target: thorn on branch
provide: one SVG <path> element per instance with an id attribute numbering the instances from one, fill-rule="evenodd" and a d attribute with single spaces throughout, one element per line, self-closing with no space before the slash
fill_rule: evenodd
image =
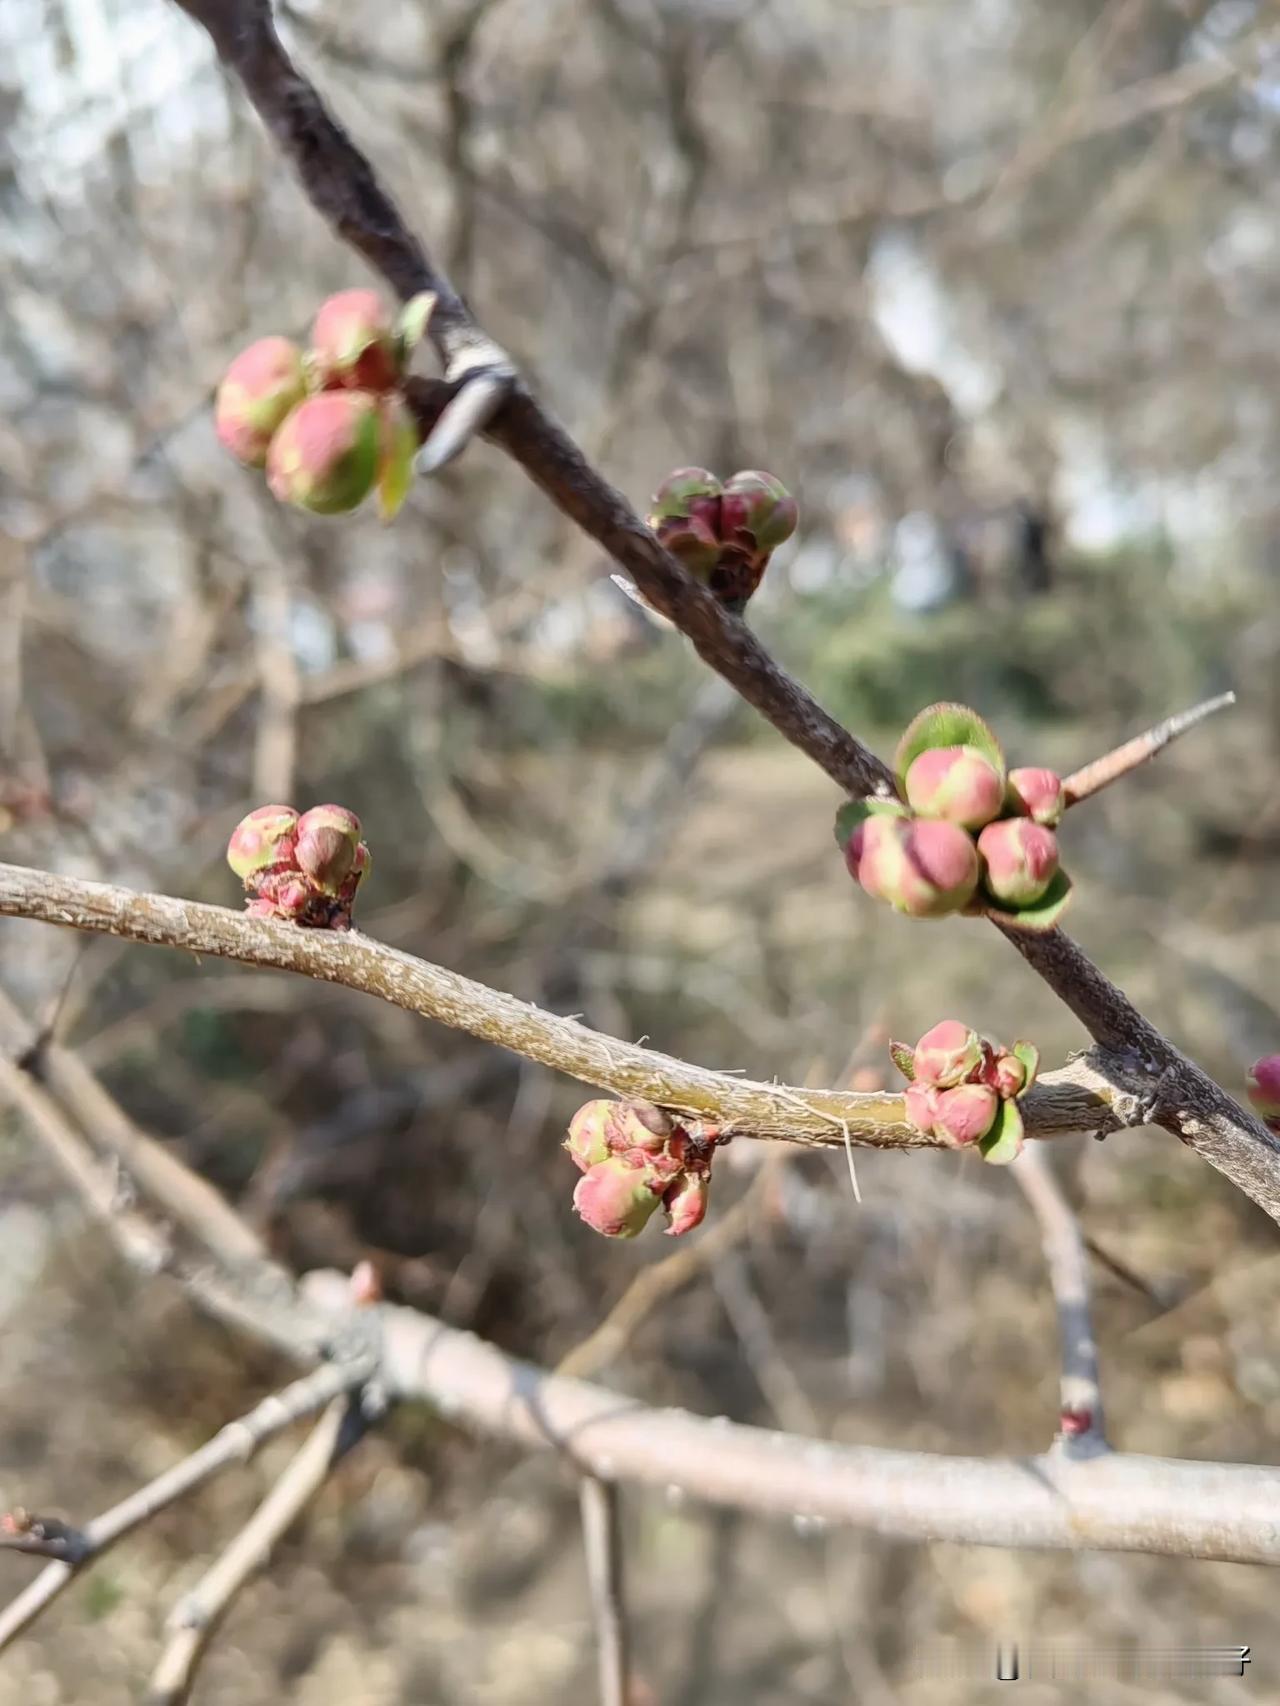
<path id="1" fill-rule="evenodd" d="M 419 475 L 426 476 L 440 471 L 462 451 L 474 436 L 482 432 L 511 391 L 515 382 L 515 370 L 508 365 L 477 370 L 466 377 L 458 389 L 444 405 L 416 456 L 414 466 Z"/>
<path id="2" fill-rule="evenodd" d="M 1072 806 L 1090 797 L 1154 757 L 1177 738 L 1220 710 L 1234 706 L 1236 698 L 1235 692 L 1226 692 L 1165 720 L 1066 777 L 1064 781 L 1066 804 Z"/>

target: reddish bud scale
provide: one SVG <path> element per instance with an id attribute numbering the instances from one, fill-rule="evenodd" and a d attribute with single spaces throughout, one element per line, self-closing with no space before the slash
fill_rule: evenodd
<path id="1" fill-rule="evenodd" d="M 968 1146 L 977 1142 L 990 1131 L 995 1122 L 1000 1100 L 995 1090 L 986 1084 L 967 1083 L 939 1092 L 933 1128 L 936 1135 L 958 1147 Z"/>
<path id="2" fill-rule="evenodd" d="M 312 808 L 298 819 L 295 859 L 301 871 L 321 893 L 337 898 L 354 869 L 361 840 L 361 824 L 357 816 L 345 808 L 329 804 Z"/>

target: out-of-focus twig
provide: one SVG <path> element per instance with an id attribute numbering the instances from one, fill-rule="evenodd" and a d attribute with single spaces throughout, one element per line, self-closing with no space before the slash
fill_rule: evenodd
<path id="1" fill-rule="evenodd" d="M 1013 1164 L 1014 1175 L 1036 1216 L 1059 1321 L 1061 1366 L 1058 1447 L 1077 1456 L 1106 1450 L 1096 1342 L 1090 1314 L 1087 1249 L 1075 1214 L 1041 1149 L 1029 1145 Z"/>
<path id="2" fill-rule="evenodd" d="M 243 1416 L 225 1426 L 204 1445 L 75 1532 L 76 1543 L 69 1555 L 51 1563 L 0 1613 L 0 1651 L 30 1625 L 72 1580 L 116 1543 L 181 1498 L 205 1484 L 228 1467 L 247 1462 L 264 1442 L 367 1379 L 370 1367 L 352 1363 L 327 1363 L 275 1394 L 270 1395 Z M 0 1538 L 0 1544 L 31 1552 L 40 1548 Z"/>
<path id="3" fill-rule="evenodd" d="M 619 1524 L 619 1491 L 615 1483 L 586 1474 L 580 1479 L 579 1492 L 585 1563 L 597 1646 L 600 1706 L 628 1706 L 629 1645 L 624 1586 L 623 1557 Z"/>
<path id="4" fill-rule="evenodd" d="M 151 1680 L 147 1706 L 181 1706 L 188 1700 L 195 1671 L 214 1632 L 240 1592 L 269 1559 L 276 1544 L 323 1485 L 338 1457 L 353 1445 L 363 1429 L 358 1398 L 335 1397 L 314 1430 L 252 1517 L 196 1586 L 178 1602 L 167 1621 L 168 1638 Z"/>

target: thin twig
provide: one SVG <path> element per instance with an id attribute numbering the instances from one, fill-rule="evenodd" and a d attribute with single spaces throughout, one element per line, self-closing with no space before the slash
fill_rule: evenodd
<path id="1" fill-rule="evenodd" d="M 264 1244 L 235 1212 L 216 1189 L 133 1123 L 74 1050 L 42 1036 L 0 989 L 0 1036 L 31 1078 L 42 1081 L 78 1121 L 96 1150 L 117 1160 L 140 1190 L 195 1236 L 217 1257 L 232 1264 L 263 1256 Z"/>
<path id="2" fill-rule="evenodd" d="M 628 1706 L 629 1644 L 624 1589 L 623 1555 L 619 1524 L 619 1492 L 615 1483 L 584 1474 L 579 1483 L 580 1508 L 586 1569 L 597 1645 L 600 1706 Z"/>
<path id="3" fill-rule="evenodd" d="M 337 1397 L 252 1517 L 195 1587 L 178 1602 L 167 1621 L 168 1638 L 151 1680 L 147 1706 L 181 1706 L 187 1701 L 196 1669 L 210 1640 L 235 1598 L 268 1561 L 276 1544 L 323 1485 L 336 1461 L 363 1431 L 358 1398 L 350 1396 Z"/>
<path id="4" fill-rule="evenodd" d="M 1167 719 L 1079 769 L 1064 779 L 1065 803 L 1070 806 L 1090 797 L 1154 757 L 1175 740 L 1215 713 L 1236 704 L 1235 692 L 1226 692 Z"/>
<path id="5" fill-rule="evenodd" d="M 1059 1321 L 1061 1365 L 1058 1447 L 1071 1454 L 1086 1455 L 1106 1449 L 1096 1343 L 1090 1312 L 1087 1250 L 1077 1218 L 1041 1149 L 1029 1145 L 1013 1164 L 1014 1176 L 1035 1213 Z"/>
<path id="6" fill-rule="evenodd" d="M 77 1531 L 79 1543 L 72 1561 L 51 1562 L 0 1614 L 0 1651 L 10 1644 L 81 1572 L 125 1536 L 226 1469 L 247 1462 L 264 1442 L 369 1378 L 369 1363 L 327 1363 L 277 1393 L 269 1396 L 243 1416 L 225 1426 L 204 1445 Z"/>

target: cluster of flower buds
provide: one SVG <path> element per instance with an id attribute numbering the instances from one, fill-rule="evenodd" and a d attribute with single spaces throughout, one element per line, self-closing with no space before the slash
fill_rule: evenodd
<path id="1" fill-rule="evenodd" d="M 872 798 L 848 803 L 837 816 L 836 833 L 850 871 L 862 888 L 909 917 L 934 918 L 962 912 L 982 912 L 1030 930 L 1049 930 L 1069 900 L 1071 883 L 1059 866 L 1056 829 L 1066 805 L 1062 780 L 1051 770 L 1034 768 L 1007 770 L 1000 745 L 986 723 L 967 707 L 945 704 L 928 707 L 913 720 L 899 745 L 895 767 L 903 800 Z"/>
<path id="2" fill-rule="evenodd" d="M 257 808 L 240 821 L 227 847 L 227 862 L 245 886 L 248 912 L 253 916 L 285 919 L 307 927 L 349 930 L 355 895 L 372 862 L 357 816 L 346 808 L 326 803 L 301 814 L 288 805 L 269 805 Z"/>
<path id="3" fill-rule="evenodd" d="M 419 435 L 401 390 L 411 353 L 425 332 L 435 300 L 429 292 L 414 298 L 395 319 L 374 290 L 352 289 L 326 299 L 314 320 L 310 347 L 305 351 L 284 336 L 260 338 L 234 360 L 218 388 L 214 422 L 219 440 L 242 464 L 266 470 L 268 485 L 278 500 L 324 516 L 355 510 L 376 486 L 383 520 L 393 518 L 407 495 Z"/>
<path id="4" fill-rule="evenodd" d="M 773 551 L 794 533 L 798 519 L 797 505 L 780 481 L 764 471 L 742 470 L 723 483 L 707 469 L 693 467 L 677 469 L 662 482 L 652 499 L 647 522 L 658 538 L 728 609 L 740 614 L 758 587 Z"/>
<path id="5" fill-rule="evenodd" d="M 1280 1054 L 1263 1057 L 1255 1062 L 1249 1070 L 1246 1081 L 1248 1097 L 1255 1110 L 1272 1131 L 1280 1136 Z"/>
<path id="6" fill-rule="evenodd" d="M 712 1155 L 716 1144 L 725 1140 L 713 1129 L 692 1130 L 677 1123 L 655 1105 L 642 1101 L 597 1100 L 584 1105 L 574 1117 L 564 1146 L 582 1173 L 574 1192 L 574 1206 L 584 1221 L 606 1237 L 636 1237 L 661 1204 L 668 1220 L 667 1233 L 678 1237 L 699 1225 L 706 1213 Z"/>
<path id="7" fill-rule="evenodd" d="M 896 1065 L 909 1082 L 905 1097 L 908 1120 L 916 1129 L 953 1147 L 977 1146 L 984 1159 L 997 1165 L 1014 1160 L 1023 1146 L 1023 1124 L 1016 1100 L 1034 1084 L 1039 1064 L 1039 1051 L 1031 1044 L 1017 1041 L 1010 1050 L 992 1043 L 959 1021 L 945 1020 L 934 1026 L 913 1048 L 891 1041 L 890 1050 Z"/>

